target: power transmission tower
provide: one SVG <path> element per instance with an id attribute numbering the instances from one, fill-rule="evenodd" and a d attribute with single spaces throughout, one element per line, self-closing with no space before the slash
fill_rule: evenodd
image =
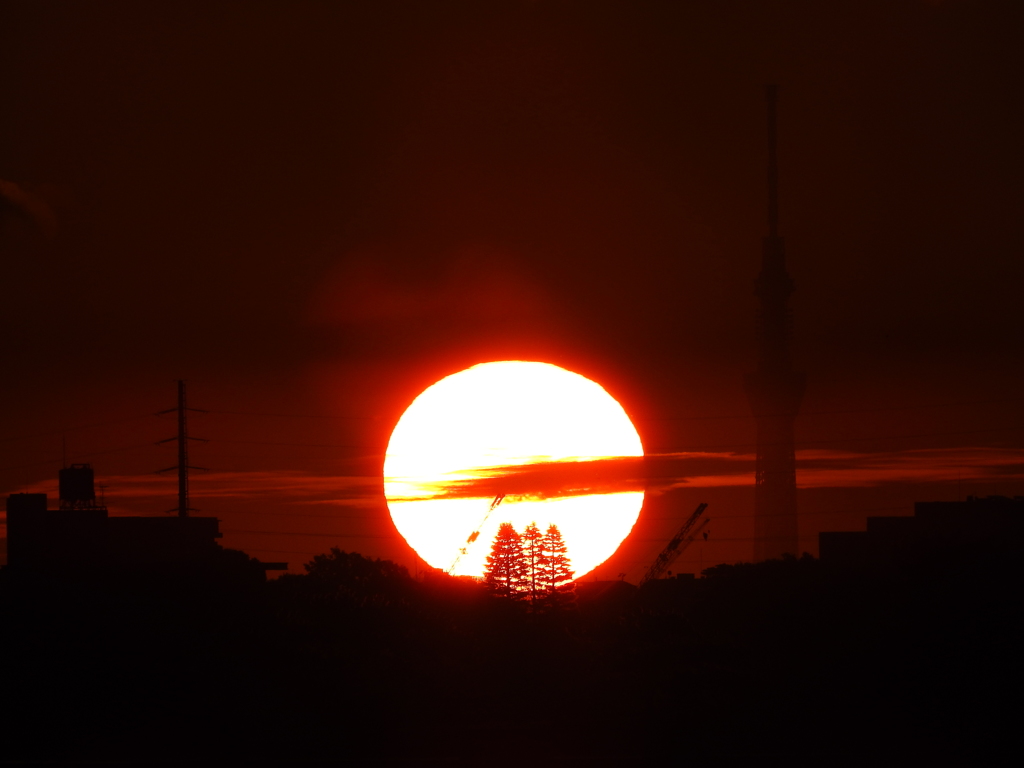
<path id="1" fill-rule="evenodd" d="M 184 380 L 178 380 L 178 400 L 177 407 L 162 411 L 157 415 L 161 415 L 177 412 L 178 420 L 178 431 L 177 436 L 158 441 L 158 445 L 176 440 L 178 444 L 178 461 L 177 465 L 158 471 L 163 472 L 178 470 L 178 505 L 176 511 L 180 518 L 188 517 L 189 511 L 199 511 L 190 507 L 189 500 L 189 487 L 188 470 L 193 469 L 206 471 L 204 467 L 191 467 L 188 462 L 188 441 L 193 440 L 207 443 L 206 439 L 188 436 L 187 421 L 187 412 L 192 411 L 200 413 L 206 413 L 200 410 L 188 408 L 186 404 L 186 390 Z"/>

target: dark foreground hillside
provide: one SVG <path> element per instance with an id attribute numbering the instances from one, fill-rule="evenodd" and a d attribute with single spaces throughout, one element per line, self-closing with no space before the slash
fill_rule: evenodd
<path id="1" fill-rule="evenodd" d="M 0 581 L 4 667 L 3 760 L 218 763 L 247 759 L 277 765 L 341 762 L 410 765 L 581 765 L 660 762 L 774 760 L 826 764 L 890 763 L 954 757 L 977 764 L 1013 746 L 1021 676 L 1021 596 L 1015 585 L 1020 558 L 1010 550 L 953 568 L 937 562 L 885 573 L 834 572 L 810 558 L 714 568 L 702 580 L 659 582 L 637 591 L 624 584 L 581 588 L 574 604 L 559 610 L 537 611 L 490 596 L 472 583 L 437 576 L 417 583 L 399 566 L 336 551 L 316 562 L 310 574 L 263 583 L 226 568 L 189 576 L 182 573 L 125 573 L 73 578 L 3 572 Z"/>

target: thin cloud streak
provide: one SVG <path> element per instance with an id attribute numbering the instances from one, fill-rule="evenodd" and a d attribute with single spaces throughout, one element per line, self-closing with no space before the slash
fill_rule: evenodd
<path id="1" fill-rule="evenodd" d="M 381 478 L 369 476 L 318 475 L 296 471 L 257 471 L 253 472 L 214 472 L 193 474 L 190 483 L 190 496 L 193 500 L 208 499 L 227 499 L 264 502 L 285 500 L 289 503 L 346 505 L 361 506 L 382 501 Z M 176 484 L 165 476 L 140 475 L 97 476 L 97 489 L 101 489 L 106 503 L 117 511 L 144 500 L 165 499 L 171 505 L 176 499 Z M 45 493 L 55 501 L 58 494 L 58 481 L 49 479 L 18 490 L 27 493 Z"/>
<path id="2" fill-rule="evenodd" d="M 531 499 L 543 499 L 637 491 L 658 494 L 674 489 L 750 486 L 754 484 L 755 455 L 750 453 L 702 453 L 657 453 L 642 457 L 611 457 L 574 461 L 542 461 L 530 464 L 482 468 L 433 482 L 402 482 L 411 493 L 393 498 L 397 501 L 470 498 L 492 498 L 499 493 Z M 800 488 L 852 488 L 898 483 L 935 483 L 1024 477 L 1024 450 L 984 447 L 865 453 L 816 449 L 797 451 L 797 478 Z M 290 504 L 365 507 L 380 505 L 383 500 L 382 479 L 378 476 L 324 475 L 292 471 L 260 471 L 256 472 L 213 472 L 192 475 L 191 492 L 192 499 L 253 501 L 262 504 Z M 97 482 L 113 514 L 132 514 L 132 507 L 160 499 L 173 506 L 176 491 L 172 478 L 148 475 L 98 476 Z M 55 504 L 58 491 L 55 479 L 20 488 L 18 492 L 47 493 Z"/>
<path id="3" fill-rule="evenodd" d="M 797 473 L 799 486 L 807 488 L 862 487 L 901 482 L 924 483 L 952 482 L 958 480 L 992 480 L 1024 475 L 1024 450 L 986 447 L 930 449 L 864 454 L 822 450 L 797 451 Z"/>
<path id="4" fill-rule="evenodd" d="M 702 453 L 657 453 L 642 457 L 607 457 L 583 461 L 562 461 L 482 468 L 432 482 L 406 482 L 419 493 L 398 497 L 397 501 L 463 498 L 491 498 L 500 493 L 524 498 L 539 499 L 639 491 L 658 494 L 677 488 L 753 486 L 756 455 L 751 453 Z M 1024 475 L 1024 450 L 981 447 L 962 449 L 935 449 L 877 453 L 861 453 L 816 449 L 797 451 L 797 481 L 800 488 L 863 487 L 902 482 L 919 483 L 987 479 Z"/>

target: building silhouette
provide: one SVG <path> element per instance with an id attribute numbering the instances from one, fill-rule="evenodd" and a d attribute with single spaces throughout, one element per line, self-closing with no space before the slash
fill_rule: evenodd
<path id="1" fill-rule="evenodd" d="M 1024 537 L 1024 497 L 979 497 L 969 496 L 966 501 L 946 502 L 915 502 L 913 516 L 893 517 L 867 517 L 865 531 L 819 532 L 819 554 L 822 564 L 837 567 L 879 571 L 916 567 L 928 562 L 955 563 L 992 557 L 1001 552 L 1018 552 Z"/>
<path id="2" fill-rule="evenodd" d="M 216 540 L 221 537 L 218 518 L 211 517 L 110 517 L 104 503 L 96 498 L 93 469 L 87 464 L 75 464 L 59 472 L 59 509 L 49 509 L 47 494 L 29 493 L 12 494 L 7 498 L 8 565 L 12 570 L 83 574 L 112 569 L 190 565 L 216 558 L 221 549 Z"/>
<path id="3" fill-rule="evenodd" d="M 776 86 L 767 88 L 769 153 L 768 174 L 768 236 L 763 239 L 762 268 L 755 282 L 755 294 L 758 300 L 758 360 L 756 370 L 744 377 L 744 386 L 757 426 L 754 555 L 755 562 L 778 557 L 786 553 L 799 554 L 794 435 L 794 424 L 805 389 L 805 375 L 794 369 L 790 354 L 791 313 L 788 300 L 795 287 L 785 265 L 784 240 L 778 235 L 778 206 L 776 140 Z"/>

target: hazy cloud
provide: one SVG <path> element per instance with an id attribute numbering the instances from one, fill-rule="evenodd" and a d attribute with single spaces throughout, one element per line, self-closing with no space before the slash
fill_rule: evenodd
<path id="1" fill-rule="evenodd" d="M 310 310 L 310 319 L 317 324 L 391 327 L 423 322 L 492 323 L 511 320 L 528 321 L 549 314 L 544 288 L 525 273 L 522 264 L 507 255 L 489 248 L 465 247 L 445 253 L 424 253 L 414 267 L 404 263 L 409 253 L 423 248 L 415 244 L 383 244 L 375 251 L 351 253 L 325 281 Z"/>
<path id="2" fill-rule="evenodd" d="M 401 499 L 408 500 L 447 498 L 492 498 L 499 493 L 535 499 L 641 491 L 658 494 L 675 488 L 745 486 L 754 485 L 755 454 L 748 453 L 703 453 L 660 453 L 643 457 L 613 457 L 576 461 L 543 461 L 525 465 L 496 466 L 460 473 L 461 477 L 411 485 L 416 490 Z M 924 483 L 994 479 L 1024 474 L 1024 449 L 976 447 L 959 449 L 916 450 L 886 453 L 859 453 L 818 449 L 797 451 L 798 483 L 801 488 L 834 488 L 875 486 L 890 483 Z M 252 501 L 267 505 L 284 504 L 362 506 L 380 505 L 384 497 L 380 476 L 319 475 L 297 471 L 264 471 L 260 472 L 213 472 L 193 475 L 190 493 L 194 500 L 210 499 Z M 131 514 L 132 507 L 144 500 L 163 499 L 173 506 L 174 480 L 160 475 L 98 476 L 107 502 L 116 514 Z M 55 478 L 24 487 L 19 492 L 47 493 L 56 503 L 57 485 Z"/>
<path id="3" fill-rule="evenodd" d="M 469 474 L 473 476 L 415 485 L 423 494 L 405 497 L 409 500 L 433 498 L 490 498 L 500 493 L 537 499 L 646 490 L 650 493 L 661 493 L 675 488 L 745 486 L 754 485 L 756 457 L 753 453 L 705 453 L 658 453 L 642 457 L 609 457 L 585 461 L 562 461 L 482 468 Z M 1002 477 L 1024 473 L 1024 450 L 979 447 L 978 448 L 921 450 L 886 453 L 860 453 L 816 449 L 797 451 L 797 482 L 801 488 L 858 487 L 900 482 L 922 483 Z"/>
<path id="4" fill-rule="evenodd" d="M 357 506 L 380 501 L 383 497 L 381 478 L 368 476 L 326 476 L 294 471 L 261 471 L 257 472 L 223 472 L 193 473 L 190 485 L 190 495 L 193 500 L 212 499 L 258 500 L 267 503 L 341 504 Z M 109 506 L 130 508 L 134 502 L 156 498 L 173 500 L 175 492 L 174 481 L 165 475 L 98 476 L 97 485 L 102 487 L 104 497 Z M 22 488 L 19 492 L 46 493 L 56 500 L 59 486 L 54 478 Z"/>

